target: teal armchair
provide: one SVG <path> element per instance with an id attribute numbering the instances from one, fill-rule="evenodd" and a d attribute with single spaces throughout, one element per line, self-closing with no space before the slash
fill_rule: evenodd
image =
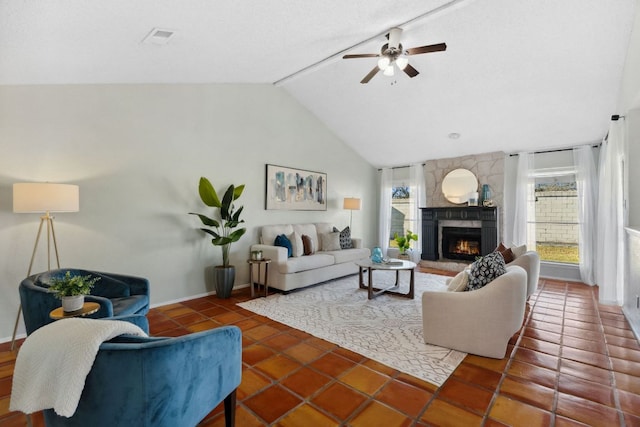
<path id="1" fill-rule="evenodd" d="M 235 326 L 224 326 L 218 328 L 179 337 L 137 337 L 123 335 L 101 345 L 91 370 L 88 375 L 76 412 L 69 418 L 58 416 L 52 408 L 44 411 L 45 424 L 49 427 L 67 427 L 80 426 L 103 427 L 125 426 L 148 427 L 183 427 L 195 426 L 207 416 L 220 402 L 224 401 L 226 427 L 235 426 L 236 390 L 241 380 L 242 362 L 241 357 L 242 347 L 241 330 Z"/>
<path id="2" fill-rule="evenodd" d="M 145 315 L 149 309 L 149 283 L 147 279 L 133 276 L 84 270 L 73 268 L 65 268 L 32 275 L 24 279 L 19 286 L 19 292 L 27 335 L 39 328 L 53 321 L 48 315 L 51 311 L 61 306 L 61 301 L 54 296 L 48 289 L 53 277 L 62 277 L 68 270 L 73 275 L 100 277 L 99 281 L 94 285 L 90 295 L 85 296 L 85 302 L 96 302 L 100 304 L 99 311 L 87 317 L 96 318 L 111 318 L 116 316 Z"/>

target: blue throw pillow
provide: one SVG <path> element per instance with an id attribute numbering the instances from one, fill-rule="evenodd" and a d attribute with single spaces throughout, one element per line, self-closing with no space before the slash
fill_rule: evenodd
<path id="1" fill-rule="evenodd" d="M 292 257 L 292 245 L 290 240 L 283 234 L 276 236 L 274 243 L 275 246 L 278 246 L 287 248 L 288 252 L 288 257 Z"/>

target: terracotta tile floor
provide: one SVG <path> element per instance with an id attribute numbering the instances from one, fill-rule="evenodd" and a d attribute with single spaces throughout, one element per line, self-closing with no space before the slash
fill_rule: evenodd
<path id="1" fill-rule="evenodd" d="M 305 333 L 277 323 L 237 307 L 236 303 L 250 298 L 248 289 L 237 290 L 229 300 L 207 297 L 152 309 L 149 315 L 152 335 L 177 336 L 226 324 L 237 324 L 243 331 L 243 379 L 238 391 L 237 423 L 238 427 L 253 426 L 416 426 L 439 425 L 472 426 L 581 426 L 640 426 L 640 348 L 619 307 L 598 305 L 596 289 L 580 284 L 542 279 L 537 293 L 531 296 L 523 328 L 512 337 L 506 358 L 499 360 L 468 355 L 443 386 L 439 388 Z M 7 343 L 0 345 L 0 426 L 26 426 L 25 415 L 8 412 L 11 381 L 15 357 Z M 223 426 L 222 408 L 218 407 L 200 424 L 204 426 Z M 43 425 L 41 413 L 32 418 L 37 427 Z"/>

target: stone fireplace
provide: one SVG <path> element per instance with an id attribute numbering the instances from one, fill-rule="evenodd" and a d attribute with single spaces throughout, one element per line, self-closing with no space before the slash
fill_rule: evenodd
<path id="1" fill-rule="evenodd" d="M 485 255 L 493 251 L 499 242 L 502 226 L 502 217 L 504 202 L 504 169 L 505 155 L 502 151 L 453 158 L 429 160 L 425 162 L 426 204 L 427 208 L 422 209 L 422 242 L 423 250 L 421 266 L 458 271 L 481 255 Z M 444 196 L 442 190 L 442 181 L 447 174 L 458 167 L 470 170 L 477 177 L 480 191 L 483 184 L 488 184 L 495 207 L 489 208 L 470 206 L 466 204 L 457 205 L 448 201 Z M 442 256 L 443 250 L 443 229 L 448 227 L 469 228 L 480 230 L 480 255 L 463 254 Z"/>

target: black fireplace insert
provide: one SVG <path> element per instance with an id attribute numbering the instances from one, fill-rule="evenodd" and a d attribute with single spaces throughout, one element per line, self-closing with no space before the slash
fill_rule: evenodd
<path id="1" fill-rule="evenodd" d="M 465 260 L 474 261 L 477 257 L 481 256 L 481 228 L 453 227 L 442 227 L 442 257 L 446 259 Z"/>

